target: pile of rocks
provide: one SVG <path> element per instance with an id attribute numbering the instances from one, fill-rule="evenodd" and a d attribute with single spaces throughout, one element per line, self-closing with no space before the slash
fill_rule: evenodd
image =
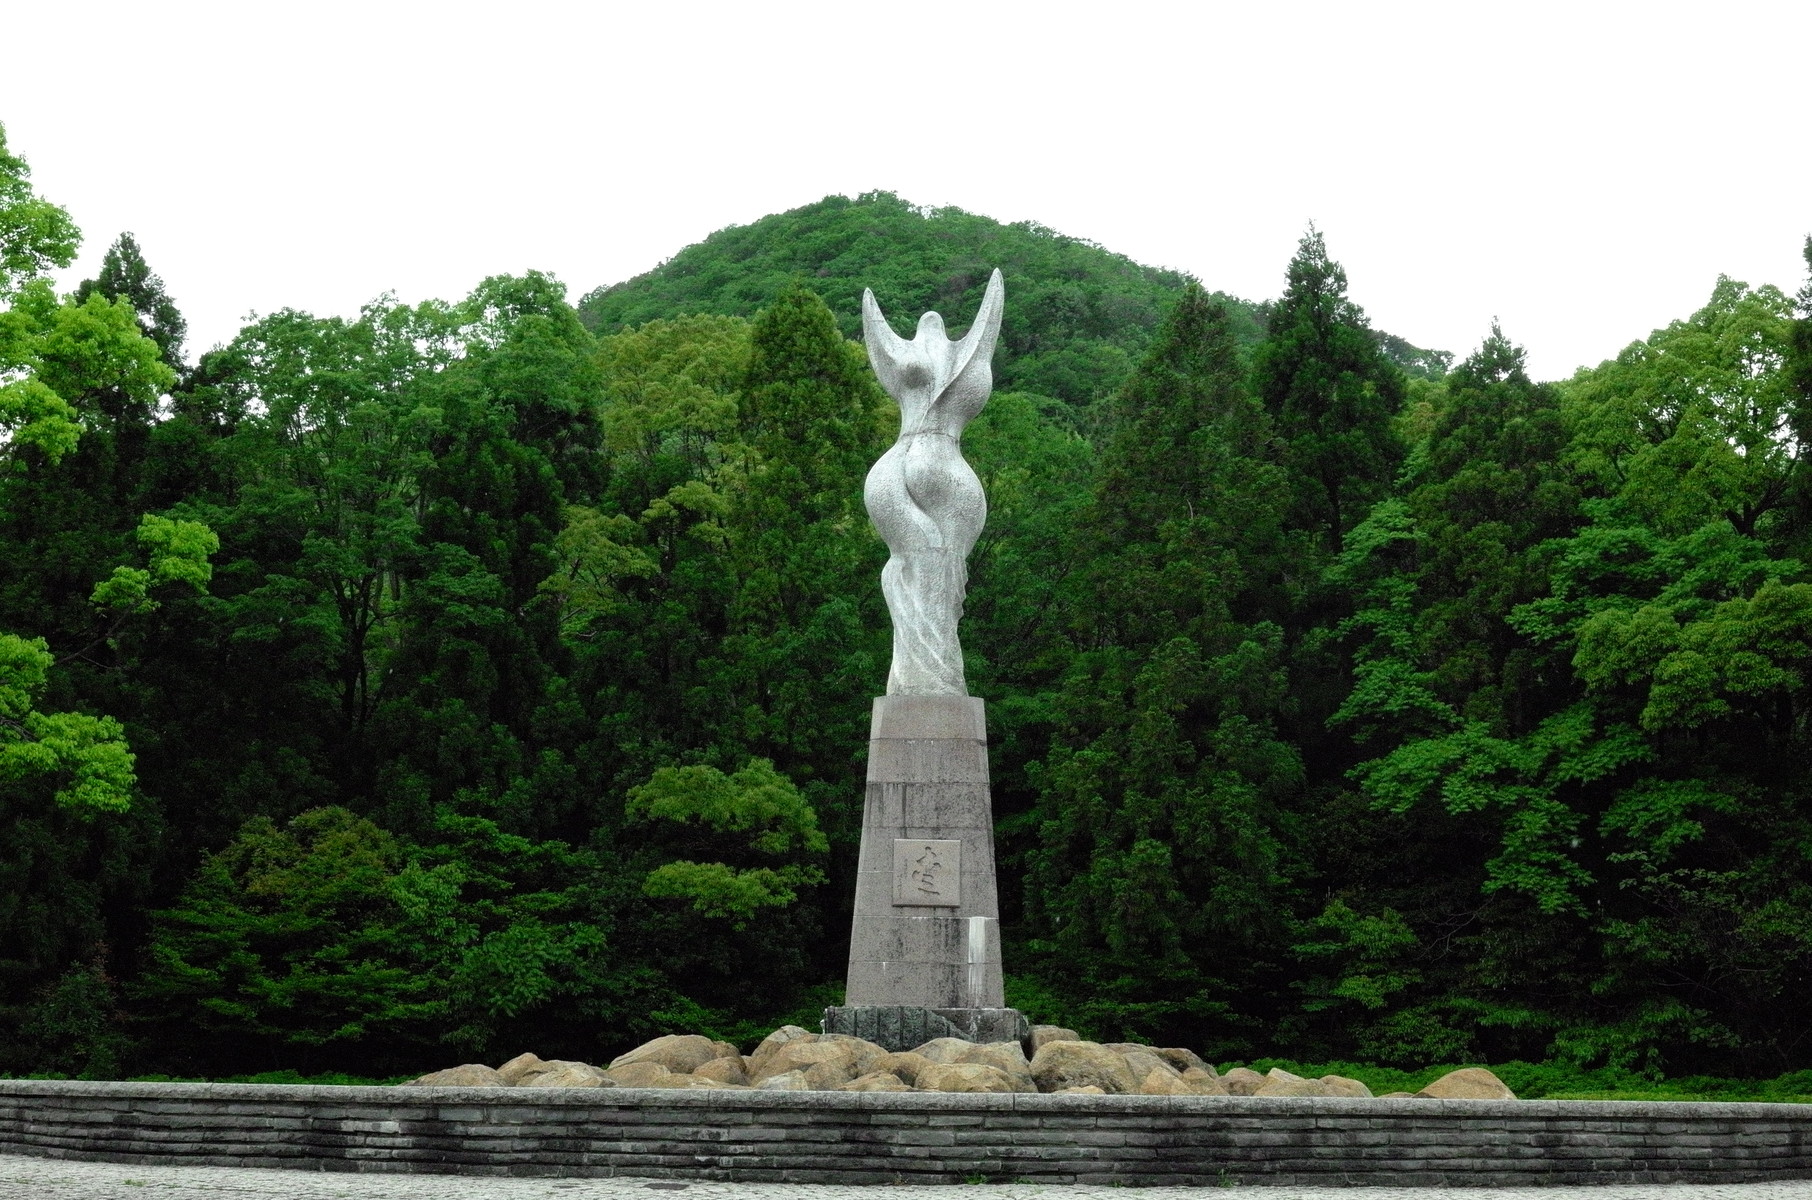
<path id="1" fill-rule="evenodd" d="M 787 1091 L 842 1091 L 1371 1097 L 1370 1089 L 1358 1080 L 1332 1075 L 1310 1080 L 1275 1068 L 1264 1074 L 1239 1066 L 1222 1075 L 1190 1050 L 1125 1043 L 1100 1044 L 1081 1040 L 1073 1031 L 1051 1026 L 1034 1026 L 1030 1061 L 1018 1042 L 979 1044 L 944 1036 L 904 1052 L 891 1052 L 865 1039 L 783 1026 L 745 1056 L 732 1045 L 692 1034 L 659 1037 L 614 1059 L 608 1067 L 523 1054 L 498 1067 L 468 1064 L 431 1073 L 411 1082 L 415 1086 L 526 1087 L 746 1088 Z M 1514 1094 L 1489 1071 L 1472 1067 L 1445 1075 L 1413 1096 L 1446 1099 L 1515 1099 Z"/>

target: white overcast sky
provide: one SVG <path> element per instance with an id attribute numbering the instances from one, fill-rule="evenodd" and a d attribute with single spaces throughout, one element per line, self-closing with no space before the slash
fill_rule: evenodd
<path id="1" fill-rule="evenodd" d="M 1143 3 L 536 3 L 34 3 L 0 0 L 0 120 L 42 194 L 68 207 L 88 238 L 69 284 L 92 272 L 115 234 L 131 229 L 191 323 L 190 355 L 231 337 L 246 314 L 288 307 L 347 314 L 375 295 L 458 298 L 487 274 L 549 269 L 580 294 L 644 271 L 716 229 L 836 194 L 881 189 L 1010 221 L 1029 219 L 1254 300 L 1277 295 L 1298 236 L 1313 218 L 1375 324 L 1422 345 L 1468 353 L 1498 315 L 1541 377 L 1562 377 L 1702 305 L 1720 273 L 1795 290 L 1805 279 L 1799 249 L 1812 227 L 1812 100 L 1806 84 L 1812 5 L 1803 0 L 1672 3 Z"/>

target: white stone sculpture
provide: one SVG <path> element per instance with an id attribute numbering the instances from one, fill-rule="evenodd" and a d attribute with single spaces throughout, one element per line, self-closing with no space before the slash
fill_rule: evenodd
<path id="1" fill-rule="evenodd" d="M 950 341 L 939 312 L 924 313 L 910 342 L 893 333 L 870 290 L 863 293 L 863 316 L 866 350 L 880 384 L 899 404 L 902 425 L 897 441 L 876 463 L 865 480 L 865 504 L 873 522 L 891 551 L 881 582 L 893 625 L 893 657 L 887 685 L 887 695 L 967 695 L 958 631 L 967 585 L 966 560 L 985 523 L 986 503 L 980 482 L 960 452 L 961 431 L 983 408 L 992 386 L 991 362 L 1004 302 L 1004 285 L 999 270 L 992 272 L 977 318 L 964 339 Z"/>

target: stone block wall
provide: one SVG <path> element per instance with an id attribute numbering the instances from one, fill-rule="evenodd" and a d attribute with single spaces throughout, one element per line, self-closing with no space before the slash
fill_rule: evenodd
<path id="1" fill-rule="evenodd" d="M 625 1089 L 469 1089 L 0 1081 L 0 1152 L 121 1162 L 233 1165 L 374 1172 L 653 1177 L 815 1183 L 947 1183 L 976 1178 L 1064 1183 L 1510 1186 L 1597 1183 L 1745 1182 L 1812 1178 L 1812 1105 L 1640 1102 L 1354 1100 L 1330 1098 L 704 1091 Z"/>

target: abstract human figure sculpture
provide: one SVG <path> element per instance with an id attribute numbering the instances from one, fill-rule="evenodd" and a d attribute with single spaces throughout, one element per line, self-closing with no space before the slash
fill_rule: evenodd
<path id="1" fill-rule="evenodd" d="M 895 444 L 874 464 L 865 481 L 865 502 L 871 519 L 891 550 L 881 583 L 893 624 L 893 657 L 886 690 L 888 695 L 967 695 L 958 631 L 967 583 L 966 560 L 984 525 L 987 507 L 980 482 L 960 452 L 960 434 L 986 403 L 992 387 L 991 361 L 1004 302 L 1004 285 L 998 269 L 991 274 L 977 318 L 964 339 L 950 341 L 938 312 L 923 313 L 911 342 L 893 333 L 870 290 L 863 295 L 863 322 L 868 355 L 879 382 L 901 407 L 901 429 Z"/>
<path id="2" fill-rule="evenodd" d="M 979 481 L 960 453 L 959 435 L 987 400 L 1005 288 L 995 271 L 968 336 L 952 343 L 937 312 L 924 314 L 911 342 L 894 335 L 871 294 L 865 292 L 863 313 L 868 353 L 878 378 L 902 409 L 899 439 L 871 469 L 864 492 L 869 513 L 892 552 L 881 581 L 894 626 L 894 654 L 886 693 L 872 704 L 866 792 L 844 1005 L 825 1009 L 824 1031 L 856 1035 L 900 1051 L 946 1035 L 984 1042 L 1030 1039 L 1025 1016 L 1004 1003 L 984 701 L 968 695 L 957 631 L 967 580 L 966 559 L 985 522 L 985 502 Z"/>

